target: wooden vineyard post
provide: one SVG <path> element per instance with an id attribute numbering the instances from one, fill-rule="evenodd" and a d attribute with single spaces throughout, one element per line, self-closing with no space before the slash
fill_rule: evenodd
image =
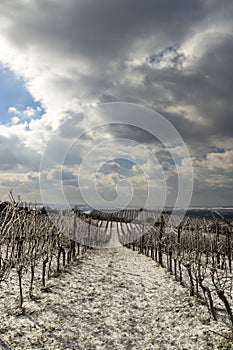
<path id="1" fill-rule="evenodd" d="M 57 271 L 59 274 L 60 270 L 60 258 L 62 254 L 62 263 L 64 267 L 65 265 L 65 249 L 61 246 L 60 245 L 57 257 Z"/>
<path id="2" fill-rule="evenodd" d="M 23 302 L 23 297 L 22 282 L 22 271 L 23 267 L 21 265 L 17 270 L 18 277 L 19 283 L 19 290 L 20 292 L 19 297 L 20 295 L 19 303 L 19 307 L 22 308 Z"/>
<path id="3" fill-rule="evenodd" d="M 170 247 L 169 252 L 169 271 L 172 275 L 172 250 Z"/>
<path id="4" fill-rule="evenodd" d="M 47 255 L 43 261 L 42 272 L 42 285 L 45 286 L 45 279 L 46 269 L 46 265 L 49 259 L 48 260 L 48 256 Z"/>
<path id="5" fill-rule="evenodd" d="M 77 210 L 74 210 L 74 214 L 73 229 L 73 236 L 71 242 L 71 251 L 72 259 L 74 259 L 76 255 L 76 243 L 75 245 L 76 241 L 77 237 L 76 238 L 77 226 Z"/>
<path id="6" fill-rule="evenodd" d="M 71 240 L 71 253 L 72 259 L 74 259 L 76 254 L 76 249 L 75 240 Z"/>
<path id="7" fill-rule="evenodd" d="M 90 247 L 90 240 L 91 226 L 91 219 L 89 219 L 88 222 L 88 230 L 87 245 L 89 249 Z"/>
<path id="8" fill-rule="evenodd" d="M 153 234 L 156 238 L 155 237 L 153 241 L 154 251 L 154 259 L 157 263 L 158 259 L 158 252 L 157 254 L 158 250 L 158 246 L 157 233 L 157 229 L 156 229 L 154 224 L 153 230 Z"/>
<path id="9" fill-rule="evenodd" d="M 159 238 L 158 253 L 158 261 L 161 266 L 163 264 L 162 257 L 162 240 L 165 228 L 165 221 L 163 215 L 161 215 L 161 221 L 159 234 Z"/>
<path id="10" fill-rule="evenodd" d="M 194 296 L 195 294 L 194 284 L 191 270 L 191 264 L 189 263 L 187 263 L 186 266 L 187 269 L 190 282 L 190 296 Z"/>
<path id="11" fill-rule="evenodd" d="M 143 252 L 145 244 L 145 239 L 144 234 L 142 237 L 141 235 L 140 241 L 140 245 L 139 250 L 142 255 L 143 253 Z"/>
<path id="12" fill-rule="evenodd" d="M 179 268 L 179 279 L 181 283 L 182 281 L 182 270 L 180 257 L 181 249 L 181 236 L 182 228 L 180 225 L 178 228 L 178 229 L 177 245 L 178 245 L 177 251 L 177 255 Z"/>
<path id="13" fill-rule="evenodd" d="M 98 246 L 98 242 L 99 232 L 99 219 L 97 222 L 96 232 L 95 239 L 95 246 Z"/>
<path id="14" fill-rule="evenodd" d="M 220 250 L 219 242 L 220 244 L 219 235 L 219 227 L 217 222 L 216 225 L 216 256 L 217 264 L 217 268 L 220 268 L 220 251 L 219 248 Z"/>
<path id="15" fill-rule="evenodd" d="M 227 236 L 227 251 L 228 259 L 229 269 L 230 273 L 232 273 L 232 269 L 231 254 L 231 233 L 229 229 L 228 228 L 225 232 L 225 233 Z"/>

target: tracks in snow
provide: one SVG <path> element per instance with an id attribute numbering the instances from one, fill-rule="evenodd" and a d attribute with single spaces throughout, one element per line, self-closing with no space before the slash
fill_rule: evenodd
<path id="1" fill-rule="evenodd" d="M 219 344 L 224 342 L 224 339 L 215 335 L 209 330 L 219 330 L 219 325 L 210 322 L 206 307 L 199 304 L 194 299 L 189 297 L 187 290 L 183 288 L 164 270 L 153 261 L 137 253 L 122 247 L 111 249 L 99 249 L 88 251 L 81 262 L 72 267 L 70 273 L 62 274 L 56 282 L 50 293 L 46 294 L 36 304 L 29 301 L 26 305 L 26 314 L 19 317 L 11 315 L 8 322 L 14 322 L 15 326 L 10 328 L 7 334 L 2 337 L 6 344 L 14 349 L 81 349 L 85 350 L 100 349 L 138 349 L 142 350 L 157 349 L 221 349 Z M 223 349 L 227 348 L 225 343 Z"/>

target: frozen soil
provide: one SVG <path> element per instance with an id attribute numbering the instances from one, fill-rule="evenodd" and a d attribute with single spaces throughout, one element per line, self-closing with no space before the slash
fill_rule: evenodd
<path id="1" fill-rule="evenodd" d="M 233 345 L 228 342 L 222 335 L 226 335 L 229 330 L 226 325 L 212 321 L 205 306 L 195 299 L 188 296 L 188 290 L 184 288 L 166 271 L 149 258 L 122 247 L 89 250 L 85 256 L 68 268 L 59 277 L 49 280 L 50 285 L 45 291 L 35 290 L 35 301 L 26 299 L 24 304 L 25 310 L 22 314 L 15 309 L 15 300 L 18 292 L 15 277 L 11 277 L 9 283 L 1 285 L 0 349 L 81 349 L 85 350 L 98 349 L 137 349 L 141 350 L 158 349 L 233 349 Z"/>

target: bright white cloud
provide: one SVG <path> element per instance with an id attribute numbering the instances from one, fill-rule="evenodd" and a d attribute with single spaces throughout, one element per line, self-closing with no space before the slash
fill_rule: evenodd
<path id="1" fill-rule="evenodd" d="M 233 150 L 226 150 L 225 152 L 221 153 L 211 153 L 207 154 L 207 157 L 205 162 L 204 162 L 208 169 L 215 171 L 219 171 L 229 172 L 233 172 Z"/>

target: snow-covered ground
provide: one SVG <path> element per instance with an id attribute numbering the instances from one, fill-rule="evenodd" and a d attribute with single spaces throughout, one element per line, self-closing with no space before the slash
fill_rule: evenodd
<path id="1" fill-rule="evenodd" d="M 32 301 L 26 300 L 24 304 L 25 314 L 16 313 L 14 305 L 16 296 L 18 292 L 14 274 L 10 275 L 8 283 L 1 283 L 0 288 L 1 292 L 0 349 L 83 349 L 87 350 L 98 349 L 116 350 L 125 349 L 137 349 L 141 350 L 164 349 L 233 349 L 233 345 L 229 345 L 225 338 L 215 333 L 225 334 L 230 331 L 225 325 L 211 321 L 206 307 L 188 296 L 188 291 L 175 281 L 172 276 L 150 259 L 137 253 L 122 247 L 113 248 L 95 249 L 86 252 L 84 256 L 56 278 L 50 280 L 51 287 L 44 291 L 34 291 L 38 298 Z"/>

